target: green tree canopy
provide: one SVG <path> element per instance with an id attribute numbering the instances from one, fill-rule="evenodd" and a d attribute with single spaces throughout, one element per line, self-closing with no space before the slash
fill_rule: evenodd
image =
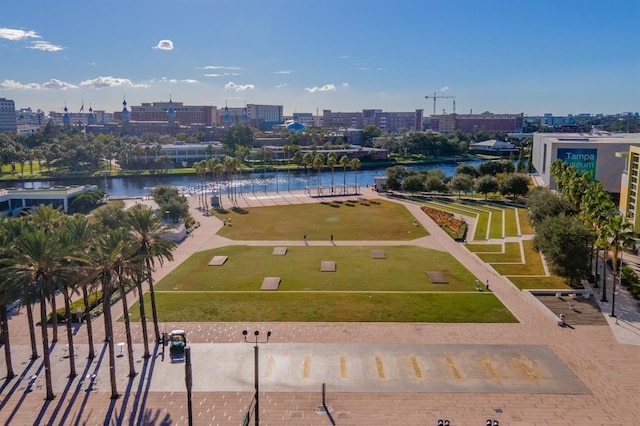
<path id="1" fill-rule="evenodd" d="M 570 286 L 577 286 L 582 278 L 586 277 L 590 273 L 589 258 L 591 251 L 591 242 L 594 236 L 594 231 L 577 217 L 561 215 L 545 218 L 536 228 L 536 234 L 533 241 L 535 249 L 544 253 L 551 270 L 558 275 L 569 280 Z"/>

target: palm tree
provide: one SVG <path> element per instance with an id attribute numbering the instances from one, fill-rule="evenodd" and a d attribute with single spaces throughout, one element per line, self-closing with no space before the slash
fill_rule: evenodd
<path id="1" fill-rule="evenodd" d="M 605 191 L 602 183 L 595 181 L 587 188 L 582 198 L 580 208 L 580 218 L 593 227 L 596 235 L 598 234 L 608 218 L 617 210 L 615 203 L 611 200 L 611 196 Z M 597 288 L 598 282 L 597 278 L 599 251 L 602 247 L 595 242 L 592 244 L 596 246 L 596 276 L 595 285 Z M 590 259 L 592 266 L 593 255 Z"/>
<path id="2" fill-rule="evenodd" d="M 55 398 L 52 386 L 51 368 L 48 336 L 46 303 L 49 298 L 53 296 L 49 291 L 54 287 L 52 283 L 63 280 L 71 279 L 72 272 L 65 259 L 65 248 L 56 234 L 47 234 L 43 229 L 30 229 L 19 237 L 11 254 L 8 259 L 11 270 L 11 279 L 22 288 L 29 289 L 40 298 L 40 315 L 46 386 L 46 399 L 51 400 Z M 54 310 L 53 315 L 57 315 Z"/>
<path id="3" fill-rule="evenodd" d="M 112 236 L 120 241 L 122 248 L 116 272 L 116 280 L 123 308 L 123 312 L 125 328 L 125 333 L 127 348 L 127 352 L 130 370 L 129 371 L 129 377 L 135 377 L 137 374 L 135 370 L 135 363 L 133 357 L 133 345 L 130 322 L 128 304 L 126 294 L 131 282 L 130 277 L 141 275 L 137 272 L 142 269 L 143 265 L 135 258 L 136 248 L 135 242 L 131 240 L 130 235 L 124 228 L 113 229 Z"/>
<path id="4" fill-rule="evenodd" d="M 24 232 L 25 226 L 25 221 L 17 218 L 7 218 L 2 223 L 2 232 L 4 236 L 3 250 L 4 254 L 1 258 L 5 260 L 2 264 L 7 267 L 12 265 L 9 259 L 9 255 L 13 252 L 16 239 Z M 17 288 L 17 292 L 16 296 L 20 299 L 20 303 L 26 307 L 30 339 L 30 343 L 32 354 L 30 358 L 36 360 L 38 356 L 35 327 L 35 323 L 33 315 L 32 305 L 36 299 L 32 293 L 31 288 Z M 11 269 L 7 269 L 2 272 L 7 273 Z M 13 283 L 10 279 L 8 283 Z"/>
<path id="5" fill-rule="evenodd" d="M 102 288 L 102 300 L 105 329 L 105 339 L 108 349 L 111 392 L 111 398 L 116 399 L 119 397 L 116 380 L 115 369 L 115 351 L 113 339 L 113 322 L 111 310 L 111 299 L 113 286 L 118 277 L 118 272 L 121 268 L 122 259 L 126 254 L 125 245 L 120 236 L 119 231 L 115 230 L 110 230 L 99 237 L 92 253 L 92 264 L 93 270 L 92 277 L 99 280 Z"/>
<path id="6" fill-rule="evenodd" d="M 361 163 L 359 159 L 357 158 L 353 158 L 350 162 L 349 164 L 351 168 L 355 171 L 355 186 L 356 194 L 358 191 L 357 176 L 357 172 L 360 168 L 361 167 Z"/>
<path id="7" fill-rule="evenodd" d="M 228 188 L 227 192 L 228 198 L 234 202 L 231 193 L 233 186 L 233 174 L 236 167 L 235 162 L 236 159 L 234 157 L 226 156 L 223 161 L 224 166 L 227 173 L 228 183 Z"/>
<path id="8" fill-rule="evenodd" d="M 89 287 L 94 283 L 89 279 L 90 274 L 87 267 L 88 259 L 81 254 L 91 250 L 96 231 L 95 226 L 88 220 L 86 216 L 77 214 L 65 223 L 65 235 L 68 245 L 74 248 L 75 254 L 73 261 L 77 264 L 77 274 L 75 277 L 75 288 L 80 287 L 82 294 L 84 306 L 84 311 L 82 317 L 86 320 L 86 324 L 89 348 L 88 358 L 92 360 L 95 356 L 90 303 L 89 302 Z M 72 343 L 72 338 L 69 334 L 71 330 L 70 323 L 70 312 L 67 307 L 68 300 L 65 291 L 65 311 L 67 314 L 67 332 L 70 340 L 69 344 L 71 349 Z"/>
<path id="9" fill-rule="evenodd" d="M 210 160 L 208 164 L 208 168 L 212 173 L 212 177 L 215 181 L 217 176 L 218 182 L 223 175 L 225 171 L 225 167 L 223 163 L 217 158 Z M 222 200 L 221 195 L 219 190 L 217 190 L 216 193 L 219 205 L 222 207 Z M 218 185 L 214 185 L 214 191 L 217 189 L 215 188 L 220 186 Z"/>
<path id="10" fill-rule="evenodd" d="M 334 169 L 336 164 L 338 160 L 337 154 L 334 152 L 330 152 L 327 157 L 327 165 L 330 167 L 331 171 L 331 192 L 333 195 L 334 189 Z"/>
<path id="11" fill-rule="evenodd" d="M 321 153 L 317 153 L 313 161 L 313 166 L 317 171 L 318 172 L 317 179 L 318 194 L 320 194 L 321 182 L 321 171 L 324 165 L 325 161 L 324 155 Z"/>
<path id="12" fill-rule="evenodd" d="M 204 207 L 204 185 L 206 178 L 207 164 L 207 160 L 201 160 L 193 164 L 193 166 L 197 176 L 203 179 L 202 186 L 202 190 L 198 192 L 198 196 L 199 202 L 200 207 Z"/>
<path id="13" fill-rule="evenodd" d="M 607 249 L 611 252 L 612 260 L 613 285 L 612 298 L 612 307 L 610 316 L 615 317 L 616 274 L 617 269 L 618 255 L 622 252 L 623 247 L 633 244 L 634 238 L 633 225 L 625 221 L 624 217 L 620 214 L 609 217 L 606 221 L 601 233 L 601 239 L 605 242 Z M 603 293 L 607 290 L 603 284 Z"/>
<path id="14" fill-rule="evenodd" d="M 2 264 L 0 267 L 0 340 L 4 346 L 6 370 L 7 372 L 6 376 L 7 380 L 12 379 L 15 375 L 12 364 L 8 318 L 8 306 L 19 298 L 19 294 L 18 289 L 8 277 L 6 273 L 9 269 L 9 265 Z M 9 238 L 9 234 L 6 230 L 4 224 L 7 222 L 0 222 L 0 258 L 6 258 L 10 249 L 12 240 Z"/>
<path id="15" fill-rule="evenodd" d="M 309 151 L 303 155 L 302 160 L 302 164 L 307 172 L 308 182 L 307 187 L 309 191 L 310 187 L 310 179 L 309 166 L 311 166 L 314 160 L 313 153 Z"/>
<path id="16" fill-rule="evenodd" d="M 349 160 L 347 155 L 343 155 L 339 160 L 340 164 L 343 168 L 343 194 L 346 194 L 346 169 L 349 164 Z"/>
<path id="17" fill-rule="evenodd" d="M 42 204 L 34 208 L 32 212 L 28 217 L 30 223 L 35 227 L 43 230 L 46 235 L 50 235 L 60 227 L 65 217 L 60 208 L 55 208 L 51 205 Z M 53 314 L 52 317 L 52 328 L 53 332 L 52 339 L 54 343 L 58 341 L 58 328 L 57 307 L 55 295 L 57 289 L 54 280 L 48 283 L 52 286 L 47 293 L 51 295 L 50 302 Z"/>
<path id="18" fill-rule="evenodd" d="M 137 246 L 137 255 L 140 260 L 144 262 L 144 276 L 149 285 L 153 319 L 156 342 L 160 340 L 160 333 L 158 323 L 157 312 L 152 273 L 155 267 L 154 258 L 162 262 L 165 259 L 170 261 L 174 259 L 172 252 L 176 246 L 174 242 L 161 238 L 160 233 L 164 229 L 164 225 L 159 217 L 148 208 L 141 206 L 127 211 L 127 223 L 130 227 L 130 231 Z M 140 298 L 142 328 L 144 334 L 146 329 L 146 324 L 142 318 L 144 318 L 143 304 L 141 286 L 137 290 Z M 147 353 L 148 349 L 144 352 Z"/>
<path id="19" fill-rule="evenodd" d="M 235 158 L 236 172 L 244 167 L 245 161 L 249 155 L 251 151 L 249 147 L 242 145 L 237 145 L 235 151 Z M 242 186 L 240 186 L 241 195 L 242 193 Z"/>

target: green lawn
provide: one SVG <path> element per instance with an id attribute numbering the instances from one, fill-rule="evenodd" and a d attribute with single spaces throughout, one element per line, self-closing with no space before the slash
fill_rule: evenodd
<path id="1" fill-rule="evenodd" d="M 505 236 L 509 237 L 512 236 L 519 236 L 516 218 L 517 213 L 517 209 L 513 208 L 505 208 L 504 212 L 505 216 Z"/>
<path id="2" fill-rule="evenodd" d="M 513 323 L 518 322 L 492 293 L 344 293 L 291 293 L 279 292 L 256 292 L 228 293 L 219 292 L 197 293 L 160 292 L 156 294 L 160 322 L 423 322 L 446 323 Z M 130 309 L 132 321 L 139 321 L 139 309 L 136 302 Z M 145 296 L 145 306 L 150 306 L 148 292 Z"/>
<path id="3" fill-rule="evenodd" d="M 548 277 L 509 277 L 509 280 L 520 289 L 571 289 L 570 285 L 567 285 L 565 279 L 555 275 L 552 275 Z"/>
<path id="4" fill-rule="evenodd" d="M 516 242 L 506 242 L 504 245 L 505 248 L 504 253 L 476 253 L 484 262 L 493 264 L 498 263 L 517 263 L 521 264 L 522 260 L 520 248 L 520 244 Z M 493 265 L 494 267 L 497 265 Z"/>
<path id="5" fill-rule="evenodd" d="M 534 275 L 545 276 L 545 272 L 540 254 L 533 249 L 533 242 L 530 240 L 526 240 L 522 242 L 524 251 L 525 260 L 526 264 L 496 264 L 492 265 L 496 271 L 502 275 L 510 276 L 513 275 L 517 276 L 522 275 Z"/>
<path id="6" fill-rule="evenodd" d="M 334 292 L 351 291 L 439 291 L 450 292 L 475 290 L 475 277 L 461 264 L 448 253 L 411 246 L 376 247 L 364 246 L 343 247 L 339 246 L 299 246 L 289 247 L 286 256 L 272 256 L 273 247 L 255 246 L 228 246 L 222 248 L 195 253 L 156 285 L 157 290 L 178 291 L 258 291 L 265 277 L 281 277 L 281 282 L 278 292 L 295 291 L 330 291 Z M 426 275 L 426 271 L 442 271 L 449 284 L 432 284 Z M 320 272 L 320 262 L 331 259 L 336 262 L 336 272 Z M 219 255 L 229 256 L 224 266 L 207 266 L 212 257 Z M 387 259 L 373 259 L 370 252 L 374 249 L 384 250 Z"/>
<path id="7" fill-rule="evenodd" d="M 334 240 L 410 240 L 429 235 L 425 228 L 413 226 L 414 218 L 404 206 L 386 201 L 364 200 L 354 199 L 350 201 L 252 208 L 241 210 L 212 211 L 214 215 L 221 219 L 231 219 L 232 226 L 226 226 L 220 230 L 219 235 L 236 240 L 262 240 L 266 241 L 283 240 L 302 240 L 305 233 L 308 240 L 328 240 L 333 233 Z"/>
<path id="8" fill-rule="evenodd" d="M 534 234 L 534 231 L 530 223 L 528 215 L 528 209 L 520 208 L 519 207 L 518 212 L 518 213 L 521 231 L 522 235 L 530 235 Z"/>
<path id="9" fill-rule="evenodd" d="M 478 244 L 470 243 L 465 245 L 468 250 L 475 253 L 502 253 L 503 248 L 502 244 Z"/>
<path id="10" fill-rule="evenodd" d="M 482 323 L 518 322 L 492 293 L 475 291 L 476 277 L 448 253 L 411 246 L 307 246 L 303 245 L 289 246 L 286 256 L 272 255 L 274 243 L 267 246 L 234 245 L 196 253 L 156 284 L 159 319 L 165 322 L 197 321 L 204 322 L 320 322 L 423 322 Z M 385 201 L 354 199 L 350 201 L 218 211 L 212 213 L 221 219 L 230 220 L 231 226 L 224 226 L 218 234 L 237 241 L 256 240 L 260 241 L 301 240 L 305 233 L 308 241 L 319 240 L 327 241 L 332 233 L 335 240 L 370 240 L 405 241 L 428 235 L 425 229 L 414 226 L 414 218 L 403 206 Z M 502 211 L 499 207 L 465 204 L 455 201 L 445 203 L 459 214 L 478 214 L 483 217 L 486 231 L 489 221 L 488 208 L 493 212 L 492 227 L 502 232 Z M 502 245 L 477 245 L 479 251 L 491 251 L 486 255 L 507 262 L 520 253 L 509 243 L 506 247 L 506 254 L 497 254 Z M 264 277 L 280 277 L 281 283 L 278 291 L 259 291 Z M 448 280 L 448 284 L 432 284 L 426 275 L 426 271 L 441 271 Z M 320 263 L 327 260 L 336 261 L 336 272 L 320 272 Z M 224 266 L 207 266 L 212 256 L 229 256 Z M 386 259 L 372 259 L 370 250 L 384 250 Z M 130 310 L 133 320 L 139 320 L 138 306 L 134 305 Z"/>

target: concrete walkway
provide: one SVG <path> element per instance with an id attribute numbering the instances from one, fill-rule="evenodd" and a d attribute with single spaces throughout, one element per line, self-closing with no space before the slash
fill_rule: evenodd
<path id="1" fill-rule="evenodd" d="M 252 397 L 252 346 L 242 343 L 242 329 L 272 331 L 271 342 L 260 347 L 260 375 L 263 386 L 260 396 L 261 420 L 262 425 L 328 425 L 328 419 L 319 408 L 321 383 L 328 383 L 327 402 L 338 425 L 428 425 L 446 417 L 454 425 L 483 425 L 487 419 L 497 419 L 503 425 L 632 425 L 640 418 L 640 346 L 620 343 L 614 330 L 634 312 L 620 303 L 618 325 L 559 327 L 542 307 L 460 244 L 453 241 L 413 203 L 391 200 L 405 205 L 431 234 L 411 243 L 450 252 L 494 292 L 521 323 L 512 324 L 283 323 L 162 323 L 162 329 L 185 328 L 198 355 L 193 359 L 198 386 L 193 396 L 195 424 L 239 425 Z M 151 345 L 155 355 L 150 360 L 141 360 L 141 325 L 133 324 L 137 375 L 132 381 L 127 379 L 126 356 L 117 360 L 118 387 L 125 394 L 115 402 L 109 400 L 108 367 L 100 337 L 102 321 L 94 321 L 98 359 L 80 367 L 84 380 L 64 378 L 69 359 L 64 357 L 63 340 L 53 350 L 53 370 L 59 397 L 51 403 L 43 403 L 41 358 L 30 365 L 26 323 L 23 312 L 9 321 L 16 371 L 24 376 L 39 375 L 29 393 L 16 378 L 0 388 L 0 419 L 9 424 L 99 424 L 187 424 L 183 365 L 163 360 L 160 347 Z M 157 282 L 196 251 L 234 243 L 215 234 L 223 224 L 214 217 L 201 214 L 192 200 L 192 212 L 201 225 L 174 253 L 175 260 L 166 263 L 153 274 Z M 244 207 L 319 201 L 302 194 L 246 195 L 238 202 Z M 75 340 L 80 347 L 79 362 L 87 354 L 85 325 L 76 330 Z M 87 386 L 86 375 L 94 370 L 100 380 L 96 388 Z M 123 323 L 116 323 L 115 341 L 125 341 Z M 381 197 L 372 191 L 363 188 L 363 197 Z M 276 246 L 303 242 L 268 242 Z M 116 316 L 122 313 L 119 303 L 113 307 Z M 631 320 L 626 327 L 633 329 L 636 324 Z M 338 244 L 362 243 L 334 241 Z"/>

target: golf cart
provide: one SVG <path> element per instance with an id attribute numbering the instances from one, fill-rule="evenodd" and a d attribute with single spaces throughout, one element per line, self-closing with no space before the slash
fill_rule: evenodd
<path id="1" fill-rule="evenodd" d="M 185 360 L 185 346 L 187 345 L 186 332 L 183 330 L 173 330 L 169 336 L 169 344 L 170 358 L 172 362 L 181 361 Z"/>

